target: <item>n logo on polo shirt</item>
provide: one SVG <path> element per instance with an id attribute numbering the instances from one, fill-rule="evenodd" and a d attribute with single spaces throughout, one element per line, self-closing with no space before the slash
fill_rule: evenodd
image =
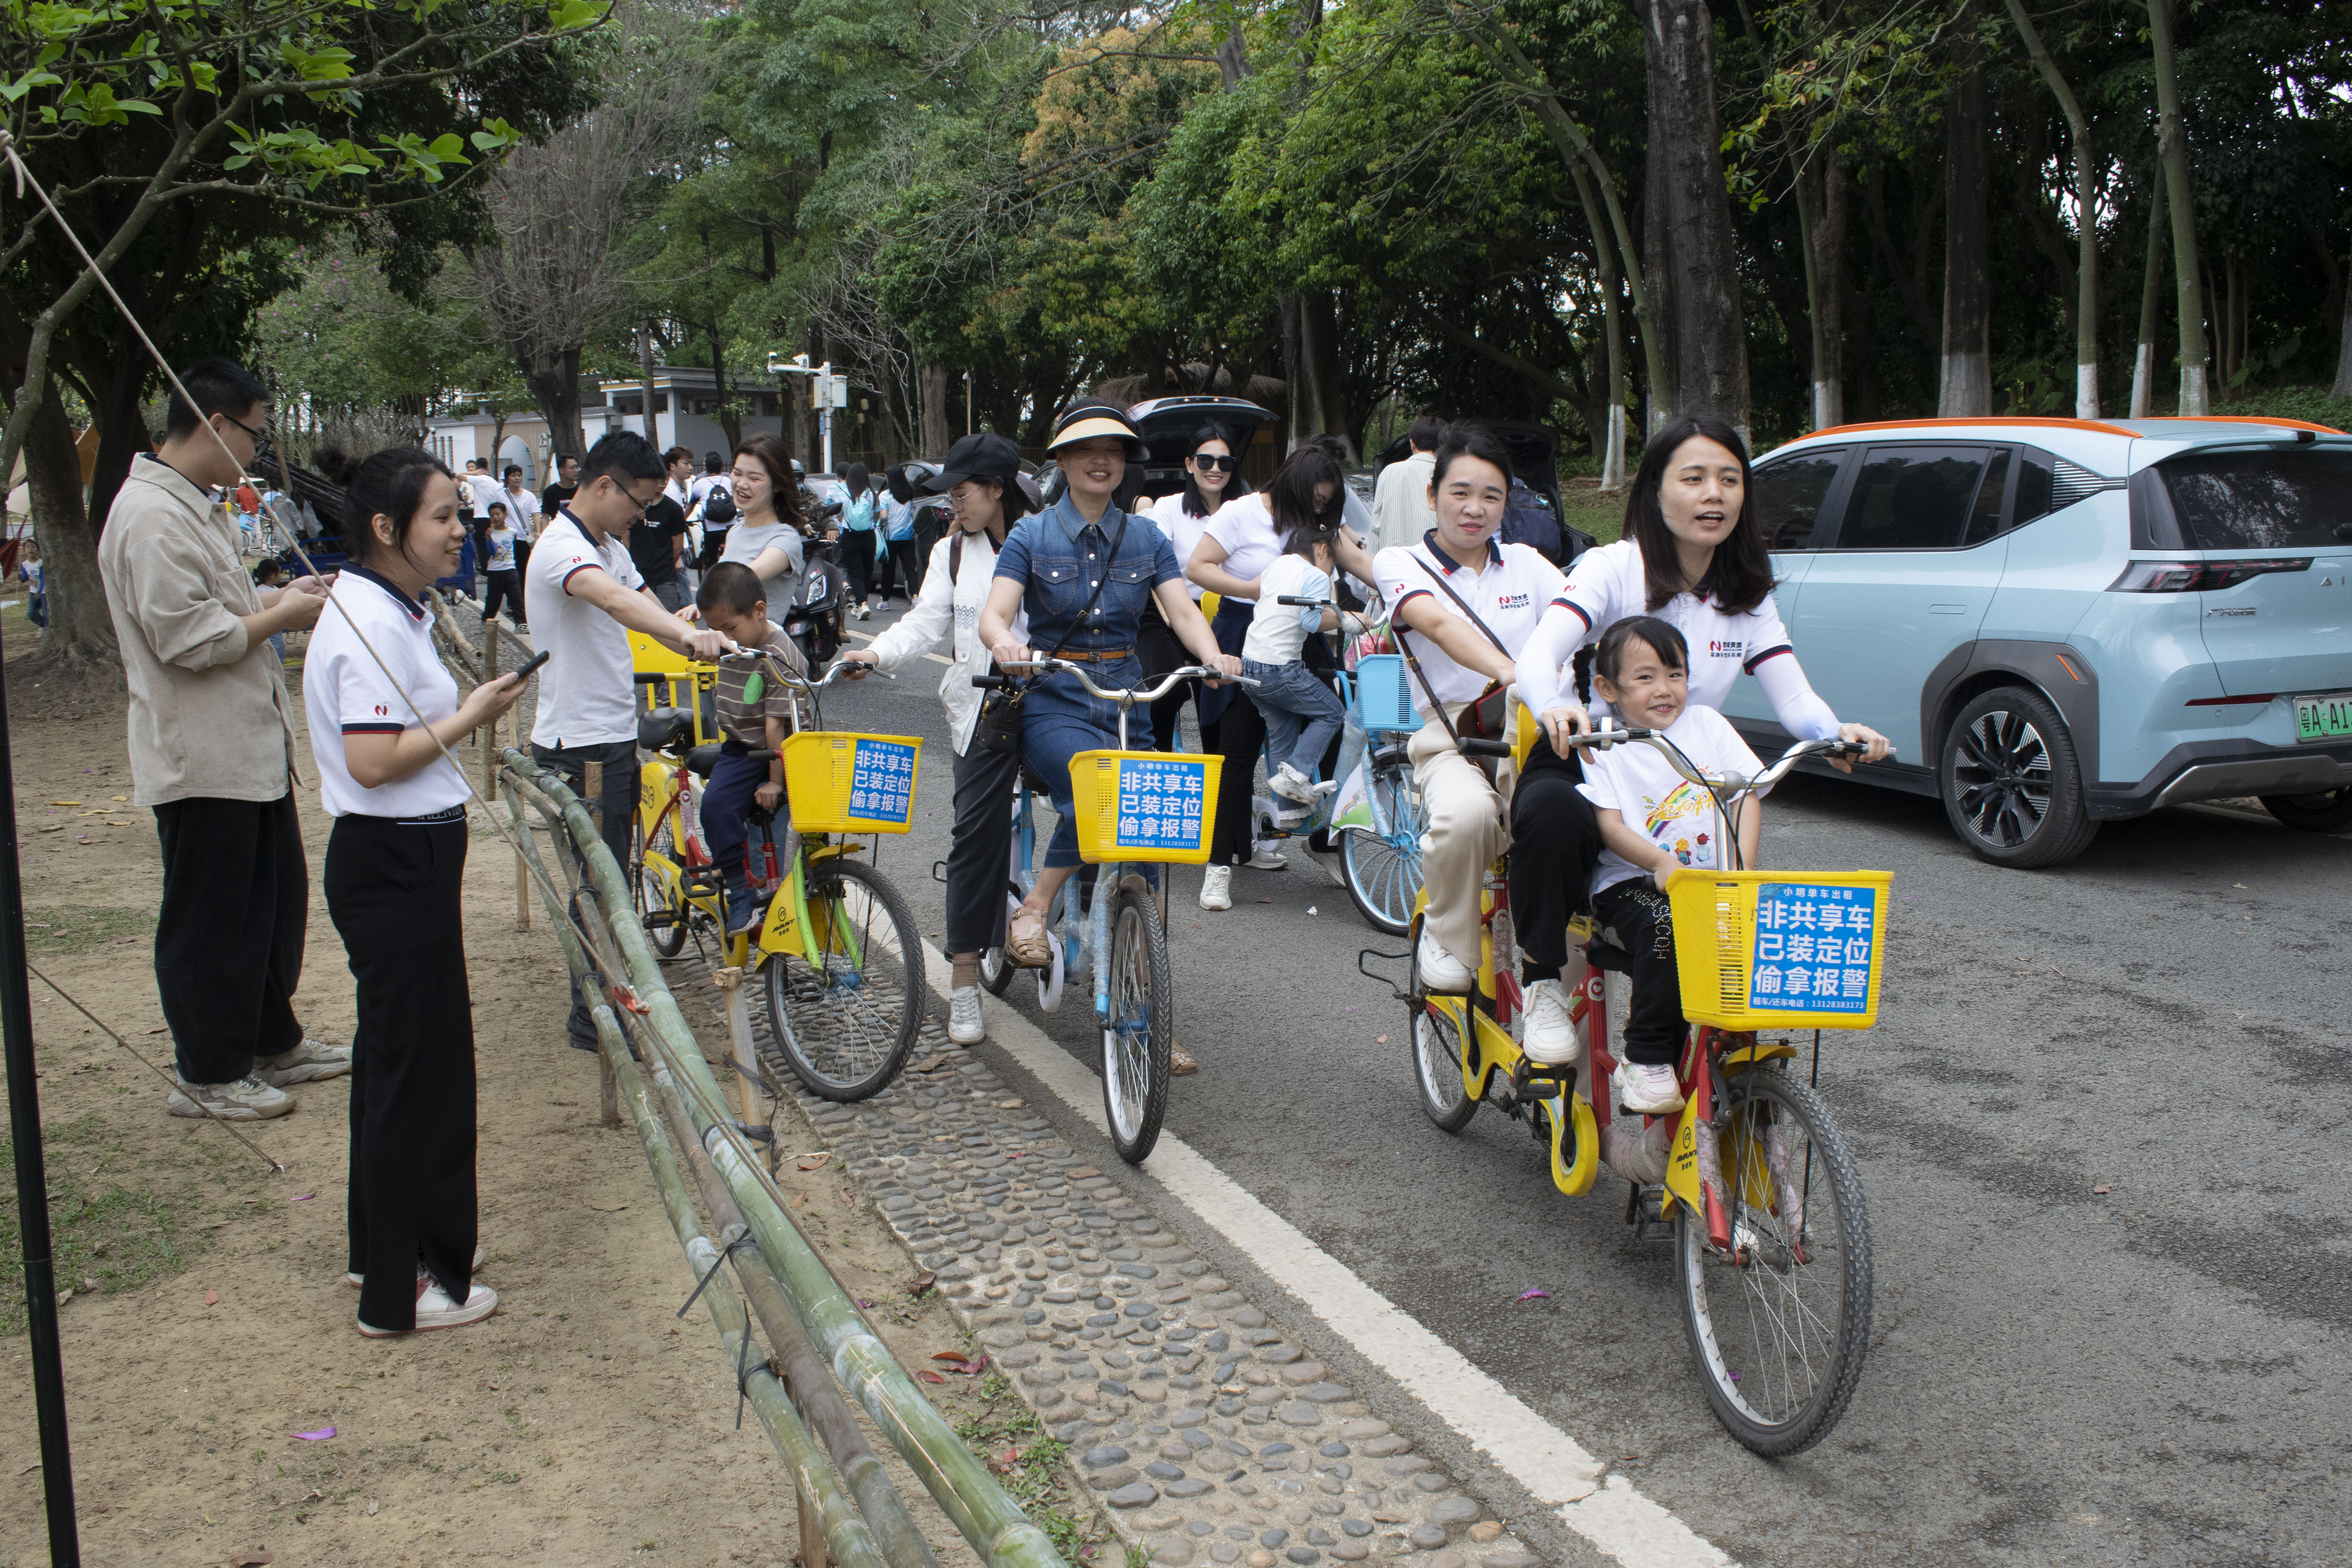
<path id="1" fill-rule="evenodd" d="M 383 704 L 377 704 L 374 708 L 375 714 L 379 716 L 388 716 L 388 705 Z"/>
<path id="2" fill-rule="evenodd" d="M 1739 659 L 1745 658 L 1746 641 L 1739 639 L 1710 639 L 1709 649 L 1711 657 L 1726 658 Z"/>

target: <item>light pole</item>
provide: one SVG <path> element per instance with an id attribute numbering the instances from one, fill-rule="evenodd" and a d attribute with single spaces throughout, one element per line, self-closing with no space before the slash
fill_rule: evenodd
<path id="1" fill-rule="evenodd" d="M 834 374 L 829 362 L 812 367 L 807 353 L 795 354 L 788 363 L 772 350 L 767 359 L 767 371 L 773 375 L 811 375 L 812 397 L 819 414 L 822 446 L 822 470 L 830 473 L 833 469 L 833 412 L 847 405 L 848 377 Z"/>

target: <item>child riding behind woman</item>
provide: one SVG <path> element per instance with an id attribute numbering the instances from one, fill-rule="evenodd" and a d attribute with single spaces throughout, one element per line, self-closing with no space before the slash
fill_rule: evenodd
<path id="1" fill-rule="evenodd" d="M 727 888 L 729 934 L 749 929 L 761 915 L 750 881 L 748 818 L 753 805 L 773 814 L 784 801 L 784 768 L 781 757 L 761 760 L 751 753 L 780 749 L 795 718 L 792 691 L 755 660 L 730 658 L 720 664 L 714 701 L 724 741 L 702 798 L 700 814 L 707 844 Z M 805 662 L 789 636 L 767 619 L 766 587 L 751 566 L 722 561 L 707 573 L 696 601 L 704 625 L 732 638 L 743 650 L 763 653 L 794 675 L 806 675 Z"/>
<path id="2" fill-rule="evenodd" d="M 1294 827 L 1305 820 L 1329 785 L 1318 784 L 1316 774 L 1326 752 L 1341 727 L 1344 710 L 1339 698 L 1301 662 L 1305 640 L 1310 633 L 1337 627 L 1337 611 L 1327 607 L 1288 605 L 1277 602 L 1284 596 L 1333 599 L 1333 530 L 1312 520 L 1276 518 L 1277 527 L 1288 523 L 1284 551 L 1262 574 L 1255 610 L 1241 650 L 1244 675 L 1259 683 L 1249 691 L 1266 725 L 1270 792 L 1288 803 L 1276 816 L 1278 827 Z"/>
<path id="3" fill-rule="evenodd" d="M 1682 1014 L 1671 909 L 1663 888 L 1675 870 L 1731 868 L 1721 852 L 1719 817 L 1713 795 L 1675 773 L 1665 757 L 1645 743 L 1628 743 L 1585 753 L 1582 792 L 1592 804 L 1604 844 L 1591 884 L 1591 908 L 1631 956 L 1631 1010 L 1614 1085 L 1620 1105 L 1648 1115 L 1676 1111 L 1685 1104 L 1674 1070 L 1688 1027 Z M 1663 618 L 1639 615 L 1616 621 L 1601 636 L 1593 662 L 1593 689 L 1623 724 L 1660 731 L 1702 774 L 1755 774 L 1763 765 L 1717 710 L 1689 703 L 1688 652 L 1681 632 Z M 1753 795 L 1740 801 L 1735 816 L 1739 868 L 1753 867 L 1760 831 L 1760 802 Z"/>

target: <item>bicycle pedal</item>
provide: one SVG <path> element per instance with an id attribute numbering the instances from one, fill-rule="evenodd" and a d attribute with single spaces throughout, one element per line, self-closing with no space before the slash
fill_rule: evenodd
<path id="1" fill-rule="evenodd" d="M 1572 1064 L 1563 1067 L 1538 1066 L 1523 1057 L 1512 1076 L 1511 1086 L 1514 1098 L 1523 1100 L 1541 1100 L 1573 1092 L 1576 1080 L 1576 1069 Z"/>

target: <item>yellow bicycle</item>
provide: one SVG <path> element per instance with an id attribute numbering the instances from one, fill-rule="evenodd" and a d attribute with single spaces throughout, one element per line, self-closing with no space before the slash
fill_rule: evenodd
<path id="1" fill-rule="evenodd" d="M 1629 1182 L 1624 1215 L 1639 1237 L 1662 1226 L 1675 1243 L 1677 1287 L 1692 1351 L 1717 1416 L 1738 1441 L 1761 1455 L 1785 1457 L 1818 1444 L 1842 1416 L 1857 1384 L 1869 1340 L 1873 1281 L 1869 1226 L 1855 1161 L 1818 1086 L 1820 1030 L 1867 1028 L 1875 1022 L 1892 877 L 1885 872 L 1679 871 L 1668 878 L 1684 1016 L 1695 1025 L 1676 1068 L 1686 1106 L 1674 1118 L 1619 1111 L 1591 1086 L 1611 1083 L 1609 973 L 1628 972 L 1631 957 L 1588 919 L 1576 922 L 1589 970 L 1570 1005 L 1583 1045 L 1579 1062 L 1544 1067 L 1525 1058 L 1506 857 L 1490 868 L 1482 897 L 1482 960 L 1469 994 L 1428 992 L 1414 963 L 1404 988 L 1412 1057 L 1423 1113 L 1444 1131 L 1459 1131 L 1485 1104 L 1524 1122 L 1547 1152 L 1555 1186 L 1570 1196 L 1590 1192 L 1603 1164 Z M 1703 775 L 1661 732 L 1634 728 L 1576 737 L 1577 746 L 1648 743 L 1717 803 L 1720 844 L 1738 845 L 1728 827 L 1740 797 L 1771 786 L 1804 756 L 1860 756 L 1863 746 L 1841 742 L 1802 742 L 1753 778 Z M 1758 1029 L 1814 1029 L 1811 1073 L 1801 1079 L 1790 1069 L 1798 1047 Z M 1465 754 L 1512 755 L 1505 742 L 1462 739 Z M 1416 903 L 1412 933 L 1416 952 L 1426 897 Z M 1519 732 L 1532 739 L 1534 722 L 1522 710 Z"/>

